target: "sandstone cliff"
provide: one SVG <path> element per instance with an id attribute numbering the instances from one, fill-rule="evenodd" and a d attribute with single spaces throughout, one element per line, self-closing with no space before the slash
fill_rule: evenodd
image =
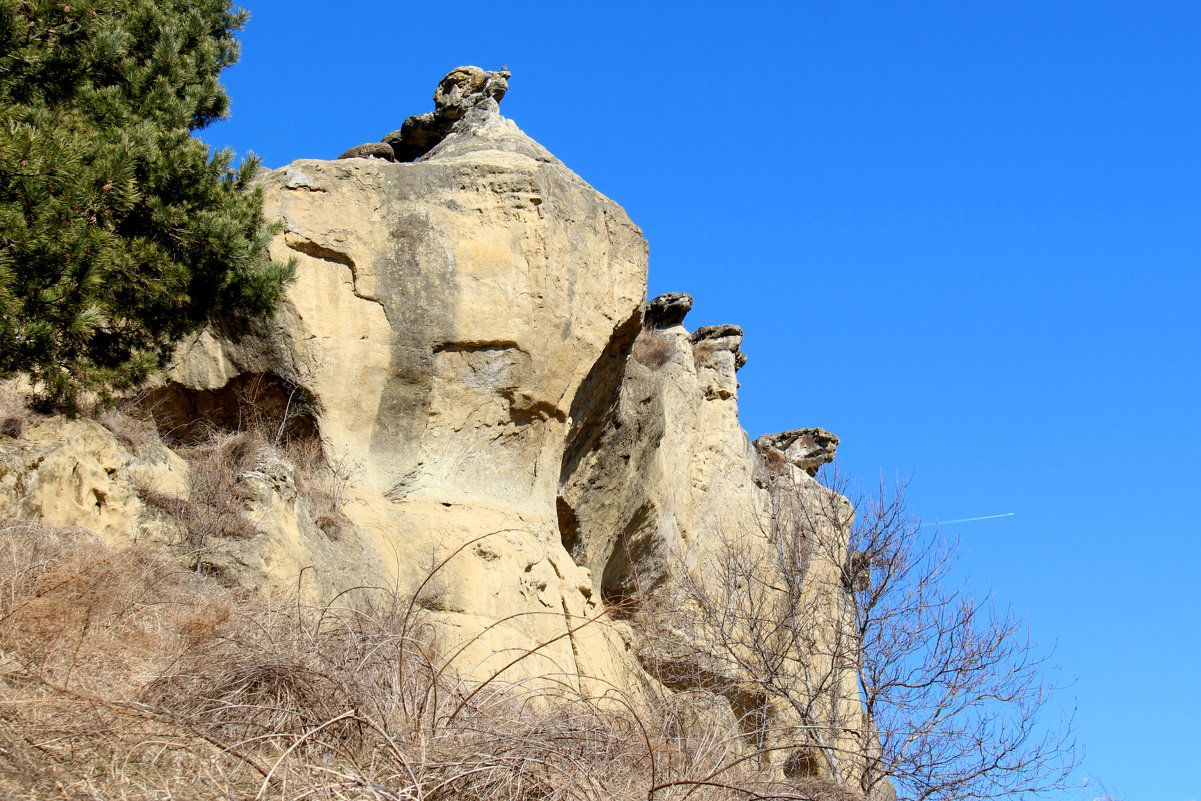
<path id="1" fill-rule="evenodd" d="M 247 536 L 187 543 L 195 565 L 269 594 L 296 590 L 318 600 L 364 585 L 416 592 L 464 673 L 483 678 L 502 668 L 506 679 L 553 676 L 586 694 L 638 696 L 663 688 L 709 690 L 739 713 L 738 671 L 701 662 L 695 653 L 665 653 L 648 634 L 650 602 L 684 580 L 708 582 L 717 543 L 748 535 L 766 554 L 786 512 L 779 487 L 834 503 L 810 475 L 832 457 L 838 438 L 814 428 L 749 440 L 736 416 L 742 330 L 733 324 L 688 331 L 682 324 L 693 299 L 678 293 L 646 301 L 647 245 L 621 207 L 601 195 L 498 112 L 509 75 L 461 67 L 439 84 L 435 112 L 410 118 L 400 130 L 335 160 L 303 159 L 260 176 L 268 214 L 284 222 L 271 257 L 296 260 L 297 280 L 274 319 L 254 324 L 225 319 L 181 347 L 172 370 L 142 403 L 171 442 L 187 444 L 214 430 L 239 431 L 252 416 L 267 417 L 275 440 L 308 443 L 341 472 L 335 523 L 323 522 L 289 461 L 258 450 L 242 456 L 240 506 L 255 524 Z M 0 445 L 0 513 L 92 528 L 109 540 L 178 543 L 162 497 L 185 499 L 197 468 L 161 444 L 121 441 L 98 422 L 41 422 Z M 834 587 L 845 556 L 836 543 L 822 568 L 835 578 L 811 586 Z M 836 597 L 815 601 L 823 616 L 838 617 Z M 840 704 L 855 695 L 840 679 Z"/>

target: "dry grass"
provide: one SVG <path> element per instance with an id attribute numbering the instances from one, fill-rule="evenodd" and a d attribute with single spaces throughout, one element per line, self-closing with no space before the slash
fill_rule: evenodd
<path id="1" fill-rule="evenodd" d="M 326 459 L 320 441 L 314 438 L 301 438 L 276 445 L 266 438 L 261 430 L 251 429 L 235 433 L 213 432 L 206 442 L 178 451 L 190 462 L 188 502 L 163 497 L 151 489 L 141 491 L 143 499 L 184 522 L 189 544 L 200 553 L 215 539 L 250 539 L 259 532 L 246 512 L 247 502 L 254 498 L 246 483 L 247 477 L 261 474 L 272 466 L 289 475 L 299 497 L 305 501 L 312 521 L 330 537 L 337 537 L 350 522 L 343 512 L 348 491 L 358 472 L 358 465 L 345 459 L 329 463 Z"/>
<path id="2" fill-rule="evenodd" d="M 295 482 L 298 493 L 307 501 L 312 520 L 331 538 L 336 538 L 350 523 L 343 510 L 347 502 L 347 495 L 362 468 L 362 464 L 345 456 L 331 460 L 327 459 L 320 440 L 314 437 L 301 437 L 284 442 L 280 449 L 282 455 L 295 469 Z"/>
<path id="3" fill-rule="evenodd" d="M 193 499 L 198 503 L 203 498 L 231 498 L 240 503 L 238 486 L 243 475 L 258 464 L 276 458 L 290 465 L 297 494 L 306 501 L 313 521 L 330 537 L 337 537 L 350 522 L 343 512 L 347 493 L 360 469 L 360 465 L 347 458 L 328 460 L 308 406 L 307 393 L 271 375 L 252 376 L 225 393 L 223 413 L 213 419 L 225 419 L 225 428 L 193 420 L 185 427 L 191 437 L 181 452 L 193 463 Z M 236 528 L 224 536 L 245 536 L 253 534 L 248 522 L 223 512 L 215 518 Z M 202 527 L 198 534 L 208 534 Z"/>
<path id="4" fill-rule="evenodd" d="M 711 340 L 704 340 L 692 344 L 693 362 L 699 366 L 709 362 L 718 349 L 717 344 Z"/>
<path id="5" fill-rule="evenodd" d="M 680 800 L 707 801 L 761 797 L 802 798 L 793 788 L 774 796 L 734 754 L 728 742 L 710 732 L 682 726 L 679 704 L 654 714 L 599 704 L 564 687 L 558 692 L 462 683 L 446 665 L 416 603 L 379 590 L 364 590 L 354 606 L 274 606 L 238 596 L 202 575 L 173 566 L 143 549 L 108 549 L 87 535 L 16 523 L 0 525 L 0 797 L 47 799 L 419 799 L 425 801 Z"/>
<path id="6" fill-rule="evenodd" d="M 112 433 L 125 448 L 135 453 L 143 447 L 149 445 L 163 445 L 163 441 L 151 417 L 142 410 L 135 400 L 115 408 L 99 408 L 93 411 L 94 418 Z"/>
<path id="7" fill-rule="evenodd" d="M 19 438 L 35 414 L 29 407 L 27 394 L 23 391 L 18 379 L 11 379 L 0 382 L 0 437 Z"/>
<path id="8" fill-rule="evenodd" d="M 145 503 L 158 509 L 180 525 L 186 550 L 190 556 L 190 566 L 197 571 L 206 569 L 208 552 L 219 541 L 225 539 L 249 539 L 260 533 L 246 511 L 249 494 L 243 476 L 258 463 L 263 446 L 259 439 L 249 434 L 216 435 L 207 443 L 181 451 L 189 463 L 189 493 L 183 498 L 161 492 L 153 487 L 138 487 L 138 495 Z"/>
<path id="9" fill-rule="evenodd" d="M 0 527 L 0 795 L 31 798 L 173 797 L 181 775 L 203 776 L 215 747 L 138 700 L 145 676 L 161 672 L 188 647 L 192 619 L 220 599 L 209 584 L 140 550 L 109 551 L 84 532 L 58 532 L 36 524 L 14 523 Z M 122 785 L 121 793 L 102 793 L 97 787 Z M 202 793 L 193 797 L 220 797 L 214 793 Z"/>
<path id="10" fill-rule="evenodd" d="M 141 499 L 183 525 L 184 545 L 192 556 L 192 567 L 198 570 L 217 569 L 206 560 L 215 545 L 222 540 L 251 539 L 260 533 L 248 512 L 257 492 L 247 481 L 253 478 L 294 486 L 298 497 L 306 504 L 310 519 L 330 538 L 337 538 L 351 523 L 342 510 L 361 466 L 347 458 L 327 460 L 319 435 L 308 420 L 306 408 L 262 379 L 252 380 L 229 393 L 223 419 L 234 429 L 194 420 L 185 426 L 187 437 L 176 437 L 169 431 L 163 434 L 189 463 L 189 492 L 186 498 L 175 497 L 145 486 L 139 489 Z M 153 426 L 154 410 L 134 405 L 101 421 L 118 435 L 127 439 Z"/>
<path id="11" fill-rule="evenodd" d="M 324 607 L 266 603 L 223 586 L 204 571 L 204 553 L 220 538 L 254 537 L 248 479 L 271 460 L 284 461 L 318 525 L 333 537 L 349 524 L 341 511 L 358 466 L 326 457 L 316 436 L 290 436 L 287 417 L 247 413 L 234 431 L 216 429 L 178 449 L 190 463 L 191 488 L 184 499 L 144 489 L 142 497 L 182 523 L 196 561 L 183 567 L 146 548 L 108 548 L 85 530 L 65 531 L 25 522 L 0 522 L 0 798 L 95 800 L 206 799 L 565 801 L 723 801 L 750 798 L 803 798 L 795 788 L 772 787 L 741 754 L 739 737 L 702 725 L 685 696 L 665 697 L 659 710 L 582 697 L 567 678 L 544 677 L 537 690 L 496 681 L 466 683 L 451 668 L 427 619 L 429 603 L 379 589 L 359 589 Z M 135 414 L 123 410 L 100 420 L 131 449 L 159 442 Z M 10 413 L 0 392 L 0 417 Z"/>
<path id="12" fill-rule="evenodd" d="M 631 347 L 630 355 L 634 360 L 651 369 L 657 369 L 669 362 L 676 349 L 676 344 L 673 340 L 658 333 L 651 329 L 643 328 Z"/>

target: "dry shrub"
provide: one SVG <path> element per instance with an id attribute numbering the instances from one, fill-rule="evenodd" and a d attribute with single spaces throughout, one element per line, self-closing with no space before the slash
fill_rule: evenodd
<path id="1" fill-rule="evenodd" d="M 536 687 L 493 681 L 466 683 L 450 668 L 425 616 L 437 605 L 439 579 L 432 574 L 424 596 L 405 597 L 379 589 L 359 589 L 329 607 L 269 604 L 239 596 L 204 573 L 205 554 L 219 539 L 253 537 L 246 477 L 277 456 L 294 467 L 296 488 L 331 537 L 346 524 L 342 511 L 357 465 L 327 459 L 316 436 L 290 435 L 287 420 L 246 411 L 236 432 L 216 430 L 180 451 L 191 464 L 191 489 L 184 499 L 145 489 L 141 497 L 183 523 L 196 558 L 188 571 L 145 548 L 109 548 L 85 530 L 58 530 L 32 523 L 0 522 L 0 798 L 89 799 L 400 799 L 490 801 L 573 799 L 729 801 L 751 797 L 801 798 L 793 788 L 773 788 L 740 753 L 738 733 L 715 731 L 670 695 L 654 710 L 581 696 L 570 677 L 542 677 Z M 101 420 L 131 448 L 154 442 L 135 413 Z"/>
<path id="2" fill-rule="evenodd" d="M 138 487 L 139 498 L 182 524 L 186 543 L 195 557 L 195 567 L 204 567 L 204 555 L 220 540 L 246 540 L 261 533 L 246 509 L 255 496 L 246 483 L 248 476 L 263 474 L 262 468 L 272 462 L 290 466 L 297 494 L 306 501 L 311 518 L 328 536 L 335 537 L 351 523 L 343 511 L 349 489 L 357 473 L 357 464 L 344 459 L 329 465 L 325 460 L 319 439 L 303 439 L 274 446 L 256 430 L 233 433 L 213 432 L 205 442 L 178 451 L 189 463 L 189 494 L 183 498 L 161 492 L 153 487 Z"/>
<path id="3" fill-rule="evenodd" d="M 0 797 L 118 799 L 422 799 L 426 801 L 590 800 L 731 801 L 755 796 L 762 784 L 748 763 L 731 758 L 730 741 L 714 734 L 680 733 L 678 715 L 621 707 L 611 695 L 604 704 L 578 694 L 569 678 L 544 677 L 537 687 L 461 681 L 449 667 L 414 600 L 378 589 L 359 589 L 354 605 L 313 608 L 298 604 L 276 605 L 240 598 L 201 574 L 179 569 L 143 550 L 107 548 L 90 536 L 25 524 L 6 524 L 0 535 Z"/>
<path id="4" fill-rule="evenodd" d="M 664 365 L 670 360 L 676 349 L 676 344 L 673 340 L 658 333 L 651 329 L 643 328 L 631 347 L 630 355 L 634 360 L 651 369 L 658 369 Z"/>
<path id="5" fill-rule="evenodd" d="M 207 564 L 206 556 L 217 540 L 225 539 L 251 539 L 260 532 L 245 511 L 249 496 L 243 478 L 258 462 L 265 444 L 252 434 L 215 435 L 209 442 L 181 451 L 190 464 L 188 497 L 184 498 L 161 492 L 153 487 L 138 487 L 138 495 L 145 503 L 160 510 L 181 525 L 186 545 L 192 558 L 192 567 L 200 571 Z"/>
<path id="6" fill-rule="evenodd" d="M 315 437 L 298 437 L 287 441 L 281 447 L 282 455 L 294 466 L 296 488 L 299 495 L 307 501 L 310 514 L 315 524 L 332 538 L 336 538 L 343 530 L 352 524 L 343 511 L 348 499 L 348 493 L 362 469 L 362 463 L 345 456 L 331 461 L 326 458 L 321 441 Z"/>
<path id="7" fill-rule="evenodd" d="M 864 796 L 860 793 L 855 791 L 828 778 L 810 776 L 795 780 L 791 789 L 794 794 L 813 801 L 863 801 Z"/>
<path id="8" fill-rule="evenodd" d="M 191 463 L 191 492 L 186 506 L 149 488 L 142 492 L 143 499 L 170 515 L 184 520 L 189 542 L 200 552 L 216 537 L 249 538 L 258 533 L 244 511 L 248 498 L 244 484 L 246 474 L 275 459 L 287 464 L 298 494 L 307 504 L 310 517 L 329 537 L 336 537 L 351 524 L 343 512 L 349 490 L 362 466 L 347 457 L 331 460 L 326 457 L 306 391 L 271 374 L 240 376 L 217 393 L 198 393 L 205 397 L 191 400 L 208 415 L 181 421 L 176 408 L 185 406 L 183 390 L 175 388 L 175 394 L 158 392 L 132 403 L 130 415 L 139 420 L 166 422 L 170 426 L 160 433 Z"/>
<path id="9" fill-rule="evenodd" d="M 190 501 L 197 514 L 189 527 L 190 534 L 198 545 L 203 545 L 206 538 L 215 536 L 245 539 L 255 536 L 257 530 L 243 510 L 249 496 L 243 480 L 245 474 L 255 468 L 262 459 L 265 443 L 253 433 L 215 435 L 209 442 L 184 452 L 189 462 Z"/>
<path id="10" fill-rule="evenodd" d="M 101 409 L 96 411 L 95 419 L 113 434 L 126 449 L 135 453 L 145 446 L 164 444 L 151 417 L 138 407 L 135 401 L 113 409 Z"/>
<path id="11" fill-rule="evenodd" d="M 709 362 L 718 349 L 717 344 L 712 340 L 702 340 L 692 344 L 692 351 L 694 362 L 698 365 Z"/>
<path id="12" fill-rule="evenodd" d="M 120 798 L 117 792 L 96 790 L 100 786 L 128 788 L 130 797 L 181 797 L 172 790 L 183 774 L 199 778 L 208 774 L 214 747 L 136 702 L 146 677 L 160 673 L 191 646 L 183 628 L 191 617 L 219 600 L 217 587 L 140 549 L 108 550 L 87 531 L 58 531 L 31 523 L 0 523 L 0 796 L 32 798 Z M 202 790 L 191 797 L 216 799 L 221 794 Z"/>
<path id="13" fill-rule="evenodd" d="M 34 412 L 29 408 L 28 398 L 16 378 L 0 382 L 0 437 L 19 438 L 34 416 Z"/>

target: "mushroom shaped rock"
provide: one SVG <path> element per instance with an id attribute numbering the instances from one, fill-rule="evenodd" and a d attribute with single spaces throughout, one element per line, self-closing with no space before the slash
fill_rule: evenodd
<path id="1" fill-rule="evenodd" d="M 499 115 L 499 103 L 508 89 L 508 78 L 512 76 L 507 70 L 487 71 L 471 65 L 454 69 L 440 81 L 433 97 L 436 110 L 407 118 L 400 129 L 386 135 L 382 141 L 392 147 L 398 160 L 406 162 L 422 158 L 453 131 L 468 113 L 477 109 L 485 116 L 490 114 Z"/>
<path id="2" fill-rule="evenodd" d="M 433 97 L 435 105 L 435 118 L 447 120 L 456 120 L 462 118 L 468 110 L 491 100 L 498 104 L 503 98 L 508 88 L 508 79 L 512 75 L 507 71 L 490 72 L 474 66 L 465 66 L 456 68 L 446 75 L 438 85 Z"/>
<path id="3" fill-rule="evenodd" d="M 743 331 L 741 327 L 731 324 L 699 327 L 690 337 L 695 363 L 707 399 L 736 399 L 738 386 L 736 374 L 746 363 L 747 357 L 741 350 Z"/>
<path id="4" fill-rule="evenodd" d="M 645 324 L 648 328 L 666 328 L 681 325 L 693 305 L 693 298 L 690 294 L 673 292 L 660 295 L 648 302 Z"/>
<path id="5" fill-rule="evenodd" d="M 762 435 L 754 441 L 754 445 L 774 475 L 783 465 L 792 465 L 804 471 L 810 476 L 814 476 L 820 467 L 834 460 L 839 442 L 839 437 L 821 428 L 805 428 L 778 433 Z"/>

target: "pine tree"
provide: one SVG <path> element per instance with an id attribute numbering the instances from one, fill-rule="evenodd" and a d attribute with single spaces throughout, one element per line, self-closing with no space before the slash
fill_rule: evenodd
<path id="1" fill-rule="evenodd" d="M 135 386 L 165 362 L 178 339 L 202 326 L 217 310 L 239 316 L 268 313 L 280 298 L 291 267 L 270 262 L 265 255 L 271 232 L 263 217 L 261 195 L 247 185 L 258 165 L 253 157 L 234 170 L 230 151 L 213 152 L 191 133 L 226 115 L 229 100 L 218 80 L 219 72 L 238 58 L 235 35 L 247 16 L 222 0 L 0 0 L 0 377 L 26 372 L 47 405 L 71 410 L 84 390 L 105 398 Z"/>

